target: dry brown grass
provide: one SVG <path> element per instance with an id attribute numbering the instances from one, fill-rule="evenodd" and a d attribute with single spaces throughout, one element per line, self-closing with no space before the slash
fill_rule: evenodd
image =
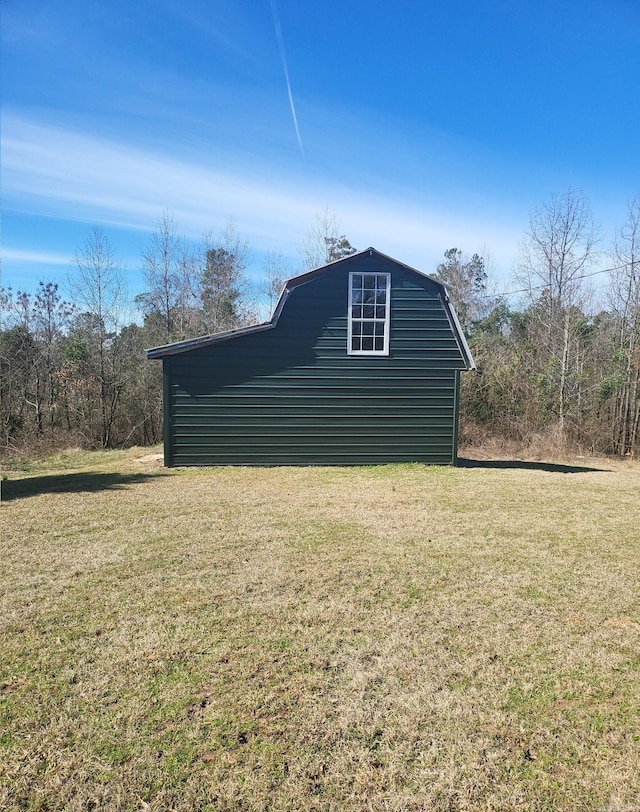
<path id="1" fill-rule="evenodd" d="M 451 468 L 409 466 L 345 469 L 221 469 L 164 471 L 154 456 L 143 450 L 131 453 L 62 455 L 28 472 L 11 472 L 0 508 L 2 615 L 0 643 L 0 808 L 11 810 L 476 810 L 640 810 L 640 466 L 605 461 Z"/>

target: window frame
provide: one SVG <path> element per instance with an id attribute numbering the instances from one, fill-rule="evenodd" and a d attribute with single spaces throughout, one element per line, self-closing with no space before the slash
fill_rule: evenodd
<path id="1" fill-rule="evenodd" d="M 349 272 L 348 317 L 347 354 L 351 356 L 389 356 L 390 325 L 391 285 L 391 272 Z M 365 305 L 372 306 L 376 309 L 381 306 L 377 303 L 354 302 L 354 286 L 353 281 L 356 276 L 362 277 L 375 276 L 376 280 L 374 290 L 379 290 L 377 281 L 378 277 L 384 277 L 386 282 L 385 289 L 386 293 L 384 306 L 385 310 L 384 318 L 378 318 L 374 311 L 374 317 L 354 317 L 353 312 L 354 306 L 361 305 L 364 310 Z M 360 343 L 362 344 L 363 333 L 354 336 L 353 331 L 354 324 L 366 324 L 383 325 L 383 349 L 375 349 L 375 340 L 373 349 L 353 349 L 353 339 L 360 337 Z M 363 287 L 356 290 L 366 290 L 363 279 Z M 375 326 L 373 338 L 375 339 Z"/>

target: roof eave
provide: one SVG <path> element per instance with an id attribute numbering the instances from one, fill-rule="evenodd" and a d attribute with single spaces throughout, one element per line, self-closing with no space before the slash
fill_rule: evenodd
<path id="1" fill-rule="evenodd" d="M 208 335 L 147 349 L 146 351 L 148 359 L 157 359 L 217 343 L 251 333 L 259 332 L 273 328 L 275 323 L 272 318 L 270 321 L 250 326 Z"/>

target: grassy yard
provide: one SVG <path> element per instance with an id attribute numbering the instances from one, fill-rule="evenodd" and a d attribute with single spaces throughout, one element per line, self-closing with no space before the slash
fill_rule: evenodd
<path id="1" fill-rule="evenodd" d="M 410 465 L 348 469 L 215 469 L 166 471 L 147 450 L 59 455 L 45 463 L 9 472 L 0 509 L 0 808 L 10 810 L 381 810 L 640 810 L 640 466 L 599 460 L 558 465 L 501 463 L 449 468 Z"/>

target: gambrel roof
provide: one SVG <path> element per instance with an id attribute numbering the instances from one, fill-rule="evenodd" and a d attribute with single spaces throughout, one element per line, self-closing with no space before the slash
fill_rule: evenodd
<path id="1" fill-rule="evenodd" d="M 476 368 L 467 342 L 446 288 L 440 281 L 433 277 L 394 259 L 371 247 L 342 258 L 335 260 L 317 268 L 291 278 L 285 282 L 272 316 L 268 321 L 247 327 L 230 330 L 164 345 L 146 350 L 148 359 L 159 359 L 201 348 L 216 343 L 233 339 L 240 336 L 272 329 L 276 326 L 292 290 L 330 272 L 337 266 L 347 264 L 364 255 L 377 256 L 400 267 L 404 270 L 429 279 L 438 289 L 438 294 L 460 352 L 468 370 Z"/>

